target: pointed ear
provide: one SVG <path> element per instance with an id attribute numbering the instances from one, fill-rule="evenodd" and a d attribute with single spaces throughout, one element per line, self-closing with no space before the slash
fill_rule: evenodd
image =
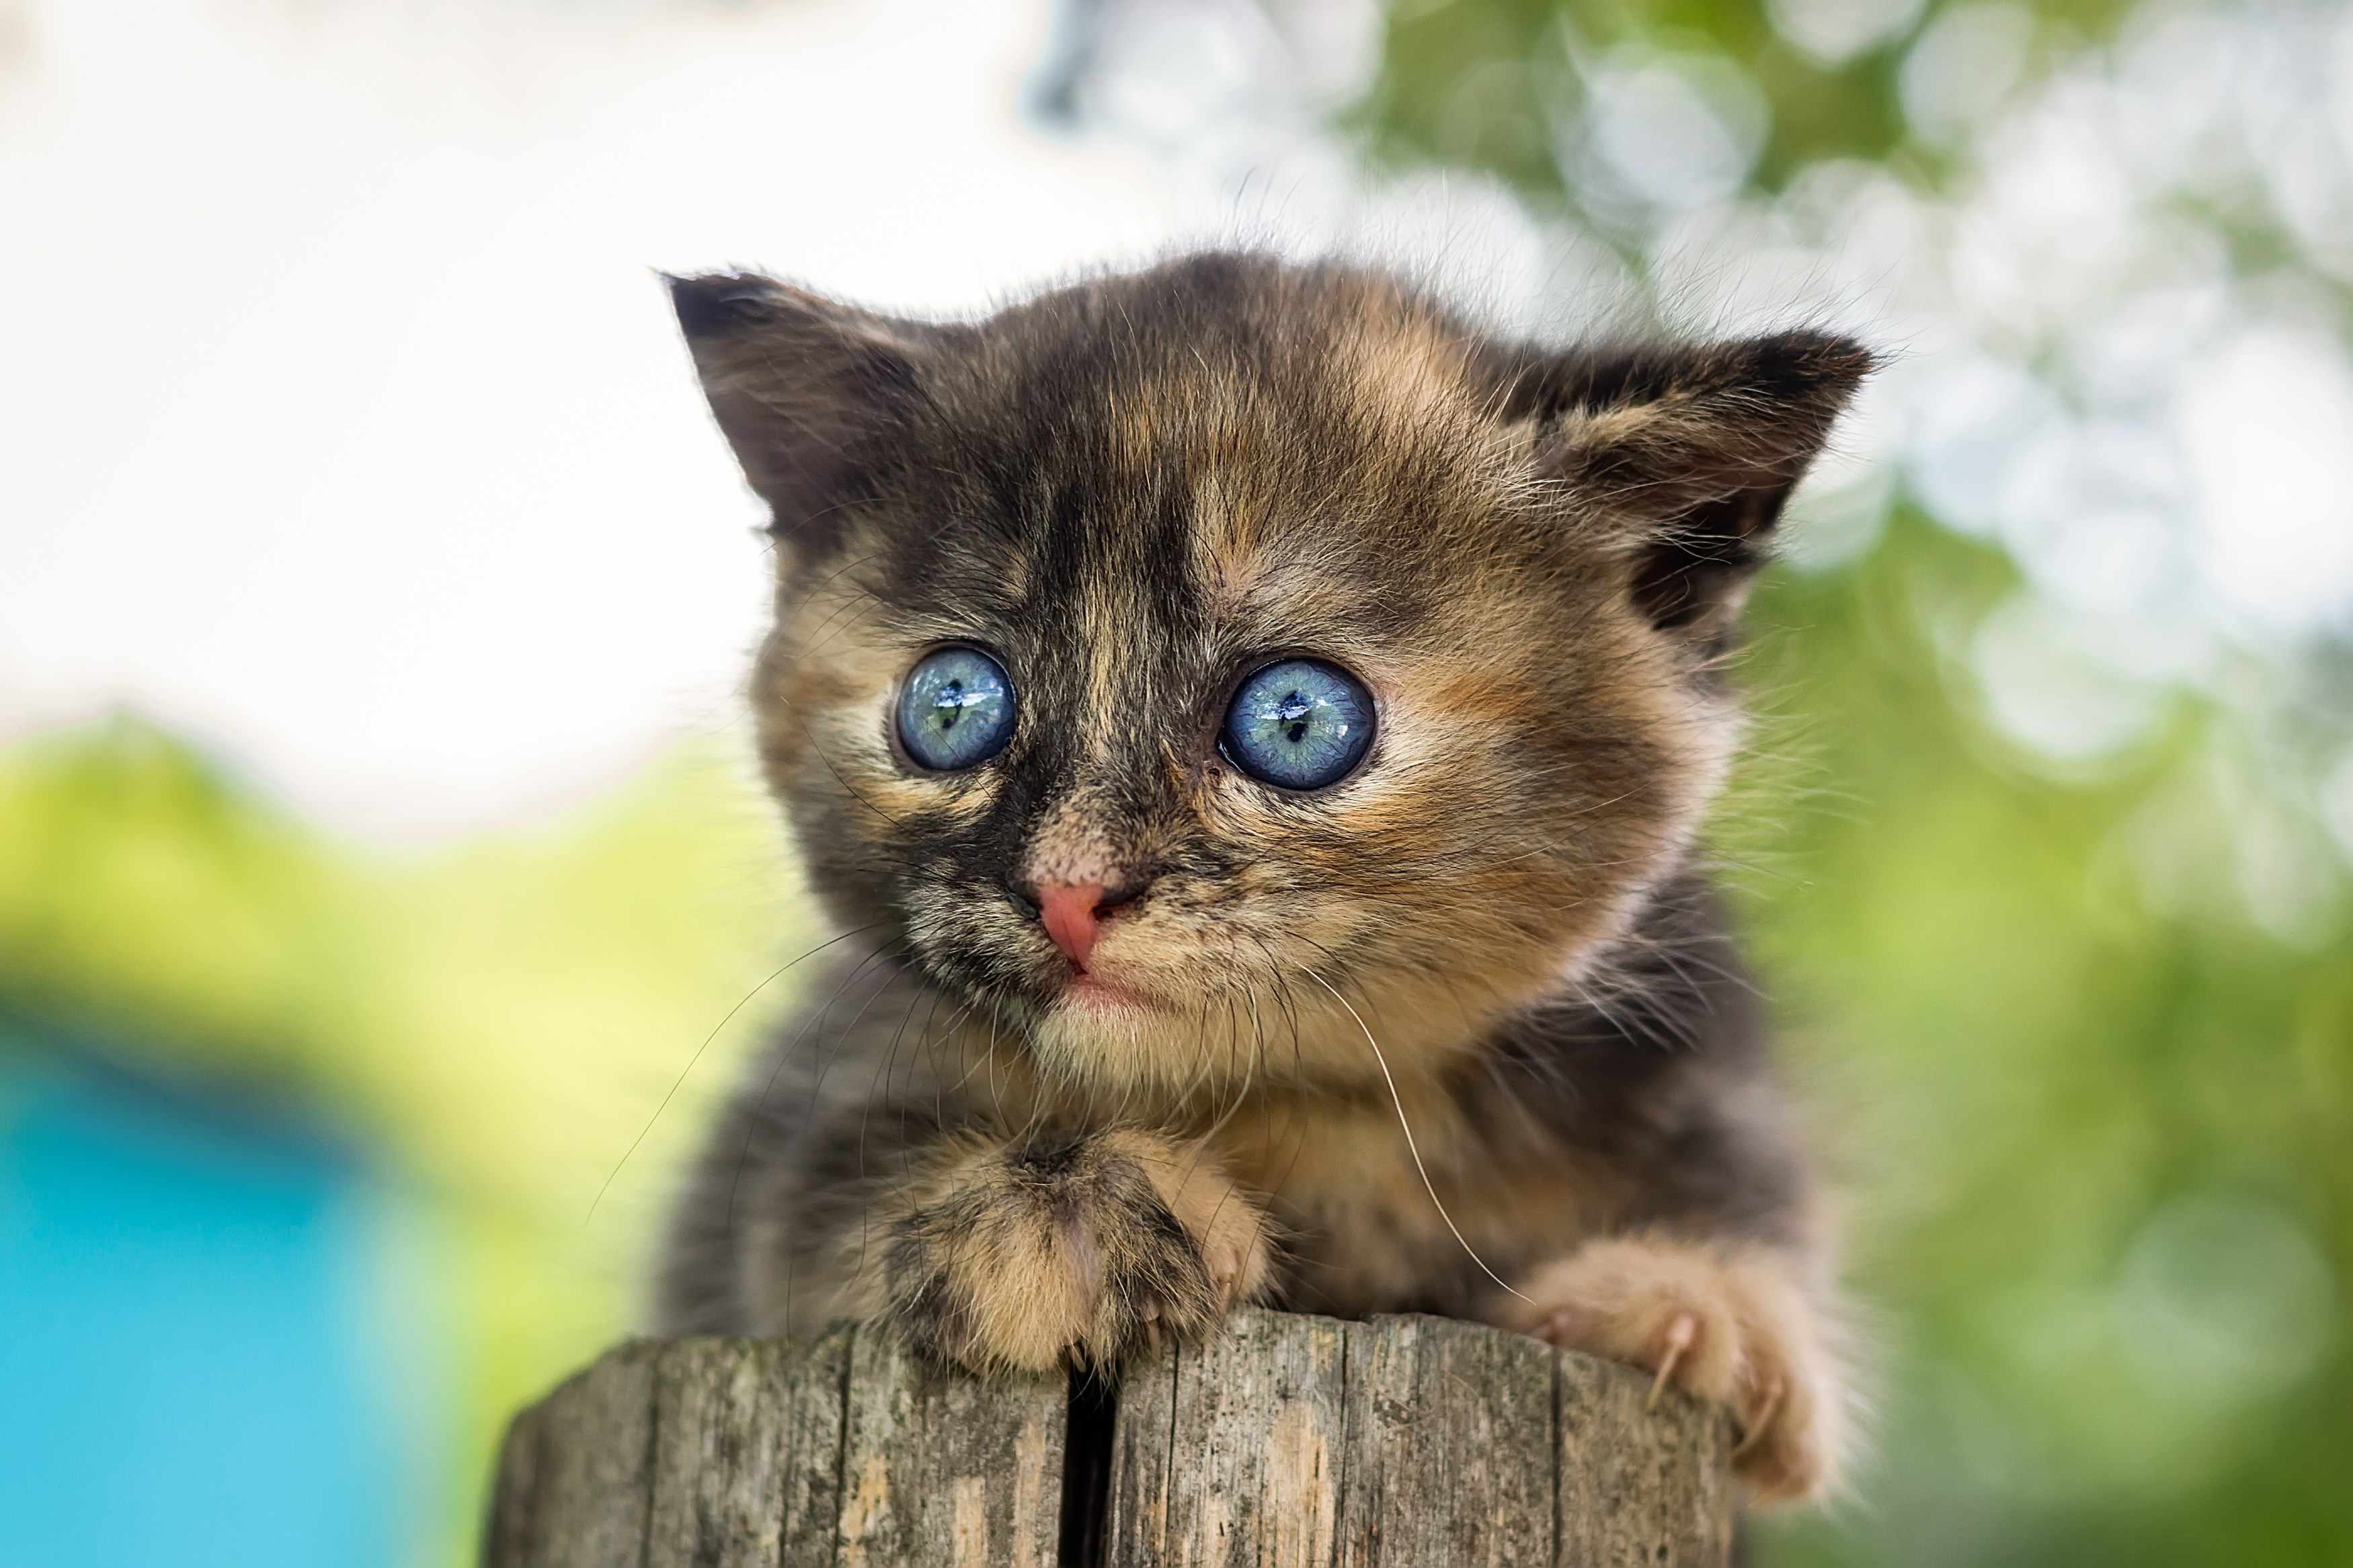
<path id="1" fill-rule="evenodd" d="M 1726 636 L 1788 496 L 1874 361 L 1872 353 L 1852 340 L 1823 333 L 1794 331 L 1744 342 L 1704 345 L 1662 345 L 1552 354 L 1509 351 L 1491 360 L 1499 410 L 1507 420 L 1535 420 L 1538 469 L 1625 531 L 1633 549 L 1629 584 L 1637 605 L 1657 625 L 1712 647 Z"/>
<path id="2" fill-rule="evenodd" d="M 866 312 L 756 274 L 719 274 L 691 278 L 667 277 L 672 300 L 714 416 L 754 489 L 773 510 L 772 532 L 791 542 L 803 561 L 823 555 L 839 541 L 842 509 L 860 499 L 881 446 L 924 405 L 924 371 L 949 330 Z"/>

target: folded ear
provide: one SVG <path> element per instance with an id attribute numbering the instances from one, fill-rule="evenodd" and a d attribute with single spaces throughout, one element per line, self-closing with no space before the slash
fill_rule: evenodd
<path id="1" fill-rule="evenodd" d="M 753 488 L 772 508 L 773 531 L 806 561 L 828 552 L 839 540 L 843 509 L 860 500 L 884 446 L 925 404 L 924 374 L 950 330 L 863 311 L 759 275 L 718 274 L 691 278 L 668 277 L 674 306 L 714 416 Z"/>
<path id="2" fill-rule="evenodd" d="M 1820 332 L 1794 331 L 1737 342 L 1568 352 L 1503 351 L 1487 361 L 1500 415 L 1511 421 L 1534 420 L 1538 468 L 1622 530 L 1631 548 L 1630 587 L 1637 605 L 1656 624 L 1712 646 L 1726 636 L 1750 578 L 1767 559 L 1767 540 L 1791 492 L 1874 360 L 1852 340 Z"/>

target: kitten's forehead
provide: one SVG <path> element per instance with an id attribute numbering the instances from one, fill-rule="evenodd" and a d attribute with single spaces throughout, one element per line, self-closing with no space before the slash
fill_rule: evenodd
<path id="1" fill-rule="evenodd" d="M 942 570 L 984 569 L 1007 611 L 1023 619 L 1043 616 L 1103 658 L 1135 654 L 1142 629 L 1267 646 L 1354 637 L 1397 623 L 1444 588 L 1453 549 L 1472 563 L 1515 523 L 1525 467 L 1465 388 L 1460 342 L 1388 299 L 1341 292 L 1265 324 L 1219 314 L 1143 331 L 1124 318 L 1061 322 L 1059 334 L 1008 324 L 1006 353 L 977 356 L 978 372 L 942 410 L 964 450 L 972 548 L 939 552 Z"/>

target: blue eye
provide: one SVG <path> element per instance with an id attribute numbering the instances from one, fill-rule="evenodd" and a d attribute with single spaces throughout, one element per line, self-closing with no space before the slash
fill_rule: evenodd
<path id="1" fill-rule="evenodd" d="M 897 719 L 899 739 L 910 756 L 923 767 L 943 772 L 962 771 L 987 760 L 1001 750 L 1012 733 L 1017 714 L 1012 686 L 1003 668 L 989 657 L 972 648 L 955 647 L 938 651 L 922 660 L 908 676 L 900 700 Z"/>
<path id="2" fill-rule="evenodd" d="M 1350 773 L 1364 758 L 1374 734 L 1374 702 L 1366 687 L 1340 668 L 1315 659 L 1289 659 L 1262 668 L 1245 680 L 1229 707 L 1220 742 L 1221 750 L 1237 767 L 1262 782 L 1294 790 L 1314 790 L 1334 784 Z"/>

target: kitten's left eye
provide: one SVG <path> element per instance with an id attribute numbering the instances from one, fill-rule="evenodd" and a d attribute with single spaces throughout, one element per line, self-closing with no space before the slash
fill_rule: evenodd
<path id="1" fill-rule="evenodd" d="M 909 755 L 923 767 L 943 772 L 961 771 L 976 765 L 1001 751 L 1013 731 L 1016 710 L 1012 686 L 1003 668 L 987 655 L 965 647 L 937 651 L 918 663 L 906 679 L 896 715 L 899 738 Z"/>
<path id="2" fill-rule="evenodd" d="M 1231 702 L 1219 742 L 1221 752 L 1241 770 L 1262 782 L 1294 790 L 1315 790 L 1338 782 L 1359 765 L 1373 739 L 1375 706 L 1370 693 L 1353 676 L 1322 660 L 1288 659 L 1262 668 L 1246 679 Z"/>

